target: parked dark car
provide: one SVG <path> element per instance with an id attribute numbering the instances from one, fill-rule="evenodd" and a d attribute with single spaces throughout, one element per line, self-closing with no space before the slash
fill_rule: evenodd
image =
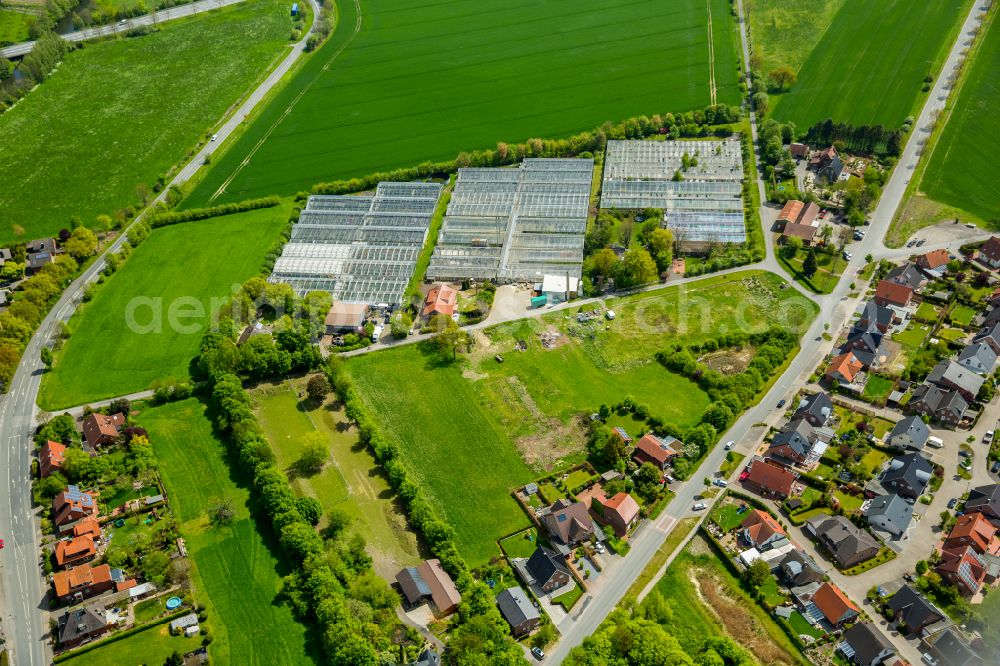
<path id="1" fill-rule="evenodd" d="M 948 501 L 947 506 L 948 509 L 952 509 L 956 506 L 958 502 L 958 498 L 953 498 Z"/>
<path id="2" fill-rule="evenodd" d="M 781 399 L 777 404 L 777 408 L 781 408 L 785 406 L 786 402 L 786 400 L 785 399 Z"/>

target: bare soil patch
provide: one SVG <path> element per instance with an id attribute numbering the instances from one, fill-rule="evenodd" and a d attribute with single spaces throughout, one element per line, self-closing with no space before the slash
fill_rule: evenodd
<path id="1" fill-rule="evenodd" d="M 731 375 L 741 373 L 748 367 L 754 356 L 755 349 L 749 346 L 739 349 L 721 350 L 704 355 L 697 360 L 706 365 L 711 369 L 726 375 Z"/>

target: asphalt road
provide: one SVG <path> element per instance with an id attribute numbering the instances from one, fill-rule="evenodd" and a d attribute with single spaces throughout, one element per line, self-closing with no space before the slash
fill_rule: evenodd
<path id="1" fill-rule="evenodd" d="M 136 17 L 120 22 L 93 27 L 66 34 L 60 36 L 67 41 L 78 42 L 125 32 L 134 28 L 160 23 L 243 2 L 245 0 L 199 0 L 189 4 L 158 11 L 154 13 Z M 36 41 L 27 41 L 0 48 L 0 57 L 13 58 L 24 56 L 32 50 Z"/>
<path id="2" fill-rule="evenodd" d="M 47 642 L 47 587 L 40 564 L 39 553 L 40 538 L 31 501 L 30 478 L 32 444 L 31 437 L 35 423 L 37 394 L 44 368 L 40 360 L 40 350 L 54 339 L 60 322 L 69 321 L 86 287 L 96 280 L 105 266 L 104 255 L 120 249 L 127 236 L 124 232 L 65 291 L 41 323 L 28 345 L 6 395 L 0 399 L 0 442 L 4 446 L 0 458 L 0 479 L 6 479 L 6 498 L 0 498 L 0 538 L 5 539 L 5 547 L 0 552 L 0 608 L 12 664 L 41 665 L 50 663 L 50 651 Z M 237 111 L 218 128 L 216 141 L 207 143 L 170 183 L 180 186 L 192 177 L 204 162 L 206 156 L 223 143 L 242 121 L 289 70 L 304 51 L 308 32 L 289 51 L 287 55 L 247 98 Z M 211 0 L 182 7 L 189 15 L 198 12 L 196 5 L 211 5 L 200 12 L 224 4 L 232 4 L 242 0 Z M 314 25 L 320 8 L 315 0 L 311 0 Z M 165 198 L 166 187 L 156 201 Z"/>

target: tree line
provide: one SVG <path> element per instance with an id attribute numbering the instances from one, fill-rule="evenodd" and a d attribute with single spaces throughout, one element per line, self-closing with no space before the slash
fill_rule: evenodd
<path id="1" fill-rule="evenodd" d="M 281 204 L 281 199 L 277 195 L 255 199 L 245 200 L 240 202 L 223 204 L 211 207 L 190 209 L 182 211 L 158 212 L 150 217 L 150 226 L 154 228 L 192 221 L 196 221 L 214 217 L 244 212 L 258 209 L 275 207 Z"/>
<path id="2" fill-rule="evenodd" d="M 74 48 L 71 44 L 54 33 L 46 32 L 37 39 L 31 52 L 26 55 L 17 67 L 9 60 L 0 57 L 0 113 L 4 112 L 19 99 L 27 94 L 34 86 L 44 82 L 69 51 Z M 20 74 L 20 78 L 15 77 L 15 70 Z"/>
<path id="3" fill-rule="evenodd" d="M 809 143 L 817 145 L 830 145 L 838 141 L 842 142 L 847 149 L 853 152 L 871 155 L 885 155 L 897 157 L 901 154 L 902 146 L 902 131 L 898 129 L 891 129 L 881 125 L 865 125 L 857 126 L 844 123 L 834 122 L 830 118 L 815 124 L 807 131 L 805 139 Z"/>

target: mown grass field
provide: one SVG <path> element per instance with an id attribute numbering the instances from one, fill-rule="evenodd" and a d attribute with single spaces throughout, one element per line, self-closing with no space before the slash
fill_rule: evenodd
<path id="1" fill-rule="evenodd" d="M 58 355 L 54 368 L 45 378 L 39 403 L 51 408 L 66 407 L 146 389 L 156 379 L 188 377 L 188 364 L 197 352 L 214 302 L 216 308 L 231 292 L 232 287 L 257 274 L 266 254 L 287 221 L 289 207 L 279 206 L 156 229 L 70 322 L 72 335 Z M 205 315 L 175 320 L 184 327 L 172 326 L 170 312 L 190 312 L 197 302 Z M 154 312 L 161 312 L 160 330 L 144 331 L 154 328 Z M 140 328 L 128 326 L 128 312 L 134 312 L 133 320 Z"/>
<path id="2" fill-rule="evenodd" d="M 382 0 L 361 4 L 361 15 L 350 0 L 338 2 L 339 20 L 335 33 L 224 156 L 220 158 L 189 199 L 189 205 L 202 205 L 223 187 L 222 201 L 237 200 L 263 193 L 293 193 L 317 183 L 441 159 L 452 159 L 461 151 L 494 147 L 498 141 L 516 142 L 533 137 L 557 138 L 592 128 L 608 120 L 699 108 L 710 103 L 710 47 L 715 50 L 717 102 L 739 103 L 733 23 L 727 0 L 677 0 L 667 3 L 644 3 L 631 0 L 578 0 L 570 4 L 514 0 L 489 0 L 460 4 L 428 1 Z M 708 7 L 712 7 L 713 43 L 708 42 Z"/>
<path id="3" fill-rule="evenodd" d="M 931 199 L 967 211 L 984 220 L 997 220 L 1000 216 L 1000 206 L 996 185 L 1000 172 L 995 156 L 1000 147 L 1000 128 L 995 111 L 1000 103 L 1000 81 L 996 75 L 997 65 L 1000 60 L 1000 34 L 994 24 L 985 36 L 972 62 L 952 111 L 934 149 L 920 184 L 920 190 Z"/>
<path id="4" fill-rule="evenodd" d="M 739 582 L 724 566 L 709 548 L 703 537 L 696 536 L 671 564 L 654 588 L 666 601 L 672 612 L 670 622 L 663 628 L 676 637 L 686 652 L 693 655 L 700 650 L 706 639 L 718 635 L 728 635 L 749 650 L 763 664 L 798 666 L 808 663 L 776 623 L 740 586 Z"/>
<path id="5" fill-rule="evenodd" d="M 412 345 L 349 359 L 345 365 L 376 420 L 400 443 L 404 461 L 457 532 L 459 545 L 469 562 L 479 563 L 498 552 L 495 541 L 528 524 L 509 492 L 547 469 L 581 459 L 586 436 L 580 420 L 603 404 L 616 404 L 629 395 L 649 407 L 650 413 L 684 428 L 698 422 L 709 397 L 690 381 L 667 371 L 652 358 L 672 340 L 698 341 L 741 327 L 759 330 L 774 322 L 797 327 L 812 320 L 816 306 L 793 290 L 777 275 L 749 271 L 735 275 L 703 280 L 689 287 L 671 288 L 615 300 L 616 321 L 599 320 L 590 330 L 576 330 L 575 309 L 497 326 L 477 335 L 473 354 L 453 363 L 428 346 Z M 546 348 L 539 337 L 544 331 L 561 333 L 553 349 Z M 526 351 L 515 351 L 515 340 L 525 341 Z"/>
<path id="6" fill-rule="evenodd" d="M 804 2 L 793 0 L 745 0 L 744 5 L 747 12 L 751 34 L 754 38 L 754 53 L 760 61 L 759 66 L 761 71 L 766 73 L 780 66 L 788 66 L 797 71 L 830 25 L 846 0 L 811 0 Z"/>
<path id="7" fill-rule="evenodd" d="M 350 428 L 339 404 L 332 398 L 320 404 L 299 396 L 305 389 L 306 379 L 297 379 L 275 385 L 265 384 L 251 391 L 256 413 L 281 466 L 290 472 L 293 488 L 298 494 L 315 497 L 323 504 L 325 510 L 338 509 L 345 511 L 354 518 L 350 529 L 365 537 L 377 573 L 391 579 L 402 567 L 420 563 L 420 553 L 415 533 L 408 529 L 406 518 L 393 501 L 394 494 L 383 475 L 376 469 L 372 456 L 359 442 L 356 431 Z M 295 465 L 303 453 L 305 436 L 312 432 L 320 432 L 329 441 L 330 459 L 318 473 L 310 475 L 296 474 Z M 320 527 L 327 523 L 324 515 Z"/>
<path id="8" fill-rule="evenodd" d="M 942 0 L 921 5 L 920 11 L 913 11 L 914 5 L 906 0 L 847 0 L 818 42 L 808 33 L 800 37 L 816 45 L 798 71 L 798 80 L 788 93 L 771 96 L 772 116 L 781 121 L 793 121 L 801 130 L 827 118 L 856 125 L 881 124 L 895 128 L 908 116 L 915 115 L 916 107 L 927 95 L 920 91 L 926 74 L 936 75 L 973 0 Z M 755 42 L 768 43 L 774 32 L 766 28 L 764 34 L 755 36 Z"/>
<path id="9" fill-rule="evenodd" d="M 256 509 L 245 478 L 240 474 L 224 443 L 215 436 L 203 404 L 195 398 L 145 410 L 138 416 L 138 423 L 148 430 L 171 505 L 177 517 L 192 563 L 191 578 L 197 600 L 206 605 L 215 636 L 209 651 L 214 664 L 299 665 L 312 664 L 315 652 L 303 626 L 295 621 L 289 609 L 278 601 L 282 575 L 288 573 L 276 557 L 277 545 L 272 536 L 260 533 L 252 514 Z M 218 500 L 229 500 L 236 511 L 230 526 L 212 527 L 207 512 Z M 100 663 L 162 663 L 148 654 L 137 661 Z"/>
<path id="10" fill-rule="evenodd" d="M 231 106 L 238 101 L 284 52 L 291 28 L 287 3 L 270 0 L 250 0 L 242 4 L 162 26 L 157 33 L 142 37 L 90 44 L 69 54 L 53 75 L 11 110 L 0 116 L 0 181 L 17 186 L 0 188 L 0 244 L 13 239 L 12 225 L 24 226 L 26 239 L 56 233 L 73 215 L 90 225 L 98 214 L 110 214 L 138 202 L 137 186 L 152 187 L 156 179 L 181 162 Z"/>

